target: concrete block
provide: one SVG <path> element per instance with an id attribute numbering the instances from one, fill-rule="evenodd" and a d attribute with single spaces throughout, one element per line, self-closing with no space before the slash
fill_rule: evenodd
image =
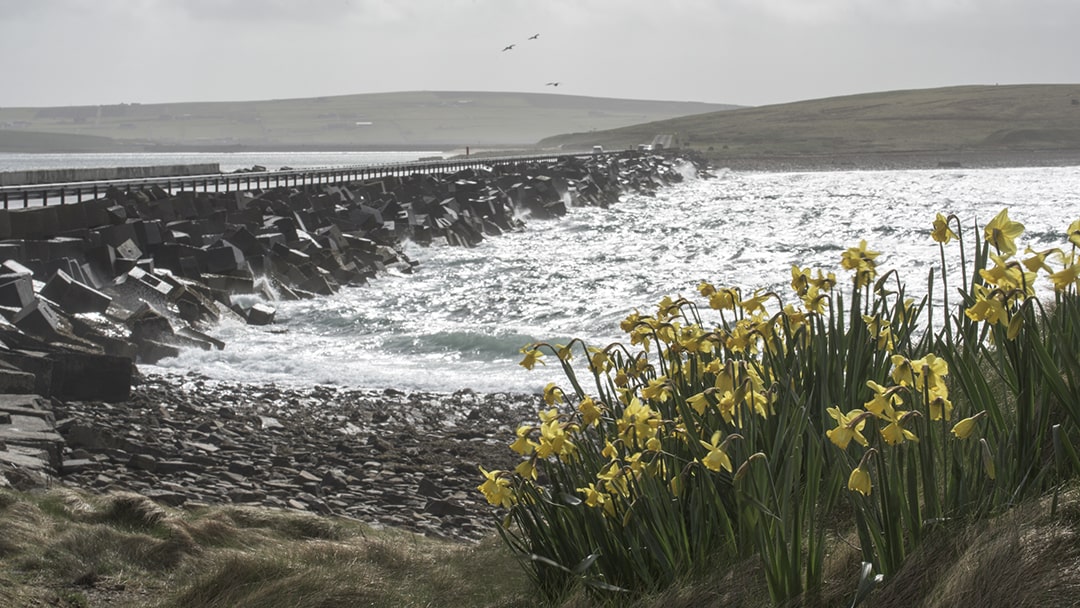
<path id="1" fill-rule="evenodd" d="M 33 374 L 19 370 L 6 363 L 0 367 L 0 394 L 34 394 L 36 386 L 36 378 Z"/>
<path id="2" fill-rule="evenodd" d="M 52 396 L 61 400 L 69 400 L 119 402 L 129 400 L 133 368 L 131 359 L 101 354 L 92 354 L 73 351 L 60 351 L 49 356 L 53 360 L 52 383 Z"/>
<path id="3" fill-rule="evenodd" d="M 31 303 L 22 308 L 10 321 L 21 330 L 36 336 L 50 338 L 54 337 L 62 331 L 63 325 L 60 317 L 51 306 L 41 299 L 35 299 Z"/>
<path id="4" fill-rule="evenodd" d="M 19 370 L 33 375 L 35 379 L 34 394 L 47 398 L 51 396 L 51 379 L 53 363 L 44 352 L 28 350 L 0 350 L 0 361 L 7 363 Z"/>
<path id="5" fill-rule="evenodd" d="M 19 274 L 7 273 L 0 276 L 0 306 L 9 306 L 21 309 L 29 304 L 34 300 L 33 283 L 31 275 L 25 274 Z"/>
<path id="6" fill-rule="evenodd" d="M 260 303 L 256 303 L 246 310 L 246 319 L 249 324 L 254 325 L 263 325 L 272 324 L 276 313 L 276 309 L 266 304 Z"/>
<path id="7" fill-rule="evenodd" d="M 202 258 L 203 266 L 203 271 L 211 273 L 221 273 L 234 271 L 242 267 L 244 260 L 243 252 L 226 241 L 219 241 L 220 245 L 206 249 Z"/>
<path id="8" fill-rule="evenodd" d="M 133 239 L 129 239 L 116 246 L 116 250 L 120 258 L 131 260 L 140 260 L 143 256 L 143 252 Z"/>
<path id="9" fill-rule="evenodd" d="M 66 312 L 70 314 L 77 313 L 104 312 L 111 302 L 111 297 L 75 279 L 59 269 L 49 280 L 41 291 L 41 295 L 57 303 Z"/>

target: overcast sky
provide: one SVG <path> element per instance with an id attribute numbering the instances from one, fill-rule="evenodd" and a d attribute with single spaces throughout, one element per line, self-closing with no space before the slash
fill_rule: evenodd
<path id="1" fill-rule="evenodd" d="M 874 91 L 994 83 L 1080 83 L 1080 0 L 0 0 L 0 107 L 271 99 L 416 90 L 552 92 L 593 96 L 760 105 Z"/>

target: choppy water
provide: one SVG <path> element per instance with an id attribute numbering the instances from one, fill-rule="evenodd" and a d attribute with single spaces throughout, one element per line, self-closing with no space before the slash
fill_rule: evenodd
<path id="1" fill-rule="evenodd" d="M 277 324 L 269 328 L 226 323 L 215 333 L 229 344 L 220 352 L 191 351 L 151 369 L 196 370 L 216 378 L 294 384 L 328 383 L 353 386 L 452 391 L 467 387 L 480 391 L 535 391 L 559 375 L 553 366 L 529 372 L 518 366 L 520 347 L 537 340 L 564 342 L 573 335 L 602 346 L 619 337 L 618 321 L 635 308 L 650 309 L 666 294 L 696 295 L 696 286 L 703 278 L 720 285 L 773 289 L 788 298 L 791 264 L 824 268 L 848 280 L 838 261 L 843 250 L 866 238 L 871 249 L 881 251 L 880 269 L 898 268 L 912 293 L 924 294 L 927 270 L 938 261 L 938 248 L 928 235 L 935 212 L 956 213 L 969 225 L 986 223 L 1003 207 L 1028 228 L 1022 241 L 1038 249 L 1061 245 L 1067 224 L 1080 217 L 1080 167 L 975 170 L 779 173 L 721 172 L 717 179 L 695 179 L 667 189 L 654 198 L 631 195 L 609 209 L 573 208 L 562 220 L 529 220 L 525 231 L 489 239 L 475 249 L 408 245 L 407 252 L 421 263 L 413 276 L 386 275 L 361 288 L 313 301 L 278 303 Z"/>

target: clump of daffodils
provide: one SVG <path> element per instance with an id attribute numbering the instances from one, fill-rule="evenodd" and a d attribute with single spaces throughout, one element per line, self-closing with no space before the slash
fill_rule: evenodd
<path id="1" fill-rule="evenodd" d="M 896 271 L 879 274 L 879 254 L 864 241 L 842 253 L 838 264 L 851 275 L 849 309 L 834 272 L 792 266 L 789 302 L 777 293 L 699 283 L 697 300 L 666 296 L 650 312 L 633 311 L 619 324 L 627 339 L 600 349 L 575 340 L 567 344 L 532 343 L 523 348 L 520 366 L 561 365 L 568 383 L 547 385 L 536 420 L 519 425 L 509 446 L 522 460 L 512 471 L 485 471 L 479 489 L 490 504 L 506 510 L 505 536 L 516 550 L 534 557 L 538 581 L 597 568 L 596 588 L 628 590 L 640 578 L 656 589 L 656 572 L 685 567 L 723 551 L 735 556 L 754 550 L 804 552 L 814 545 L 816 513 L 830 484 L 846 485 L 869 544 L 861 548 L 882 572 L 896 571 L 910 543 L 918 541 L 924 522 L 948 517 L 981 502 L 972 493 L 996 491 L 1008 463 L 1000 458 L 1017 436 L 976 378 L 987 371 L 980 340 L 1017 341 L 1027 327 L 1039 277 L 1047 277 L 1057 297 L 1075 297 L 1080 283 L 1080 219 L 1069 225 L 1066 247 L 1020 253 L 1017 241 L 1024 229 L 1003 210 L 983 230 L 984 253 L 956 311 L 945 309 L 943 330 L 930 334 L 932 310 L 903 296 L 903 288 L 884 288 Z M 786 561 L 772 554 L 765 562 L 776 599 L 795 597 L 821 573 L 812 561 Z M 959 240 L 959 220 L 937 214 L 930 235 L 941 247 Z M 777 545 L 776 518 L 807 518 L 802 533 Z M 766 543 L 737 548 L 734 542 L 766 538 Z M 717 546 L 700 548 L 706 528 Z M 804 578 L 783 569 L 807 567 Z M 778 492 L 802 503 L 788 506 Z M 1013 499 L 1009 491 L 1001 491 L 1002 503 Z M 761 508 L 766 517 L 747 516 Z"/>

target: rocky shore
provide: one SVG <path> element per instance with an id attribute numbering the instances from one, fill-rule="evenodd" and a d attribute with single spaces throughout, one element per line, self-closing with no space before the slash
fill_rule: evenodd
<path id="1" fill-rule="evenodd" d="M 189 507 L 226 503 L 267 506 L 349 517 L 376 526 L 391 526 L 446 538 L 477 540 L 491 533 L 494 513 L 475 489 L 481 479 L 478 467 L 507 468 L 517 464 L 507 445 L 517 424 L 534 417 L 543 400 L 531 395 L 477 394 L 465 389 L 452 394 L 406 393 L 394 390 L 356 390 L 325 386 L 291 389 L 270 385 L 241 385 L 215 382 L 195 375 L 143 377 L 127 402 L 114 403 L 77 401 L 53 405 L 57 429 L 66 442 L 59 483 L 100 491 L 133 491 L 168 505 Z"/>

